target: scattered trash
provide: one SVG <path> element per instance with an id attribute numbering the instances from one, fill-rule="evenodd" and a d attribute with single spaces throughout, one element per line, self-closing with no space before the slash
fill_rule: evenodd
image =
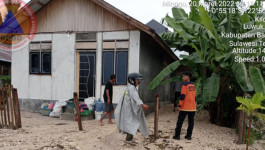
<path id="1" fill-rule="evenodd" d="M 84 101 L 87 105 L 89 109 L 90 110 L 94 110 L 94 108 L 96 104 L 96 98 L 94 97 L 90 97 L 84 100 Z"/>
<path id="2" fill-rule="evenodd" d="M 50 114 L 49 116 L 51 117 L 55 117 L 59 118 L 62 112 L 62 108 L 64 105 L 65 107 L 67 103 L 65 102 L 68 100 L 59 100 L 61 101 L 57 101 L 54 106 L 53 110 Z"/>
<path id="3" fill-rule="evenodd" d="M 48 109 L 53 109 L 54 105 L 54 103 L 51 103 L 48 105 Z"/>
<path id="4" fill-rule="evenodd" d="M 49 105 L 48 103 L 43 103 L 41 106 L 42 109 L 47 109 Z"/>

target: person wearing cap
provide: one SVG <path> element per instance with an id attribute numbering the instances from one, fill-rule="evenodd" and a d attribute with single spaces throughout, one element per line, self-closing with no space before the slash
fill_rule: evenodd
<path id="1" fill-rule="evenodd" d="M 179 114 L 177 123 L 175 131 L 175 136 L 174 134 L 173 139 L 180 140 L 180 135 L 182 126 L 186 116 L 188 115 L 188 126 L 187 133 L 185 137 L 185 139 L 190 140 L 192 139 L 192 133 L 194 125 L 194 118 L 196 110 L 196 88 L 194 84 L 190 82 L 192 75 L 190 72 L 185 72 L 182 77 L 182 79 L 184 83 L 182 84 L 181 93 L 177 110 L 180 111 Z"/>
<path id="2" fill-rule="evenodd" d="M 140 98 L 136 87 L 138 86 L 143 79 L 142 75 L 138 73 L 130 73 L 128 76 L 128 81 L 129 83 L 126 90 L 125 91 L 114 112 L 116 124 L 119 131 L 120 132 L 125 133 L 127 134 L 126 139 L 127 142 L 132 142 L 133 138 L 133 134 L 134 136 L 138 130 L 142 133 L 143 137 L 149 134 L 149 130 L 148 127 L 143 110 L 147 110 L 150 106 L 145 105 L 141 99 Z"/>

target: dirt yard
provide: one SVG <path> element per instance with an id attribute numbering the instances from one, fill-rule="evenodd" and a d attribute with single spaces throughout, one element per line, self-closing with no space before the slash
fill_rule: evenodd
<path id="1" fill-rule="evenodd" d="M 103 126 L 99 126 L 97 120 L 87 121 L 83 121 L 83 125 L 84 131 L 78 131 L 77 122 L 61 120 L 57 118 L 44 117 L 37 113 L 22 112 L 22 124 L 23 128 L 18 130 L 0 129 L 0 149 L 3 150 L 48 150 L 59 150 L 63 149 L 68 150 L 72 149 L 75 150 L 95 150 L 100 149 L 104 150 L 135 149 L 139 150 L 142 149 L 172 149 L 178 150 L 180 149 L 189 150 L 241 150 L 245 149 L 245 145 L 239 145 L 235 144 L 237 137 L 235 130 L 216 126 L 209 123 L 206 112 L 202 112 L 201 114 L 196 114 L 196 117 L 193 138 L 190 142 L 184 139 L 184 135 L 186 134 L 187 120 L 185 121 L 181 135 L 181 140 L 177 141 L 172 139 L 178 114 L 170 111 L 172 111 L 172 106 L 167 106 L 160 110 L 159 130 L 161 137 L 155 143 L 150 143 L 151 137 L 143 138 L 138 132 L 134 139 L 139 144 L 135 145 L 124 143 L 125 135 L 119 134 L 115 124 L 113 125 L 106 124 Z M 251 149 L 260 150 L 265 149 L 265 141 L 257 141 L 249 148 Z M 150 114 L 147 118 L 151 132 L 153 130 L 153 114 Z M 103 123 L 107 123 L 106 119 Z"/>

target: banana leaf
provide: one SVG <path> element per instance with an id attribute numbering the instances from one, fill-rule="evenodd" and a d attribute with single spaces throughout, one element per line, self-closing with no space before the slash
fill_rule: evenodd
<path id="1" fill-rule="evenodd" d="M 174 77 L 173 77 L 161 82 L 161 85 L 165 85 L 171 82 L 182 81 L 182 77 L 180 76 L 176 76 Z"/>
<path id="2" fill-rule="evenodd" d="M 235 62 L 235 58 L 236 56 L 240 58 L 241 58 L 241 56 L 237 54 L 231 54 L 231 59 L 230 64 L 232 76 L 233 74 L 237 82 L 243 91 L 247 92 L 248 91 L 253 91 L 253 87 L 248 76 L 247 70 L 244 62 Z"/>
<path id="3" fill-rule="evenodd" d="M 211 77 L 206 79 L 206 80 L 203 86 L 203 101 L 206 102 L 212 102 L 216 101 L 216 99 L 218 95 L 220 84 L 220 75 L 218 75 L 214 73 L 213 73 Z"/>
<path id="4" fill-rule="evenodd" d="M 205 28 L 209 30 L 213 35 L 214 36 L 217 43 L 221 45 L 219 36 L 218 35 L 213 24 L 212 20 L 209 16 L 207 11 L 205 10 L 203 6 L 199 6 L 198 8 L 199 10 L 200 16 Z"/>
<path id="5" fill-rule="evenodd" d="M 173 72 L 181 65 L 181 61 L 176 61 L 172 63 L 165 68 L 154 78 L 150 84 L 149 83 L 148 89 L 151 90 L 155 89 L 159 84 L 160 86 L 161 81 L 163 81 L 167 76 Z"/>
<path id="6" fill-rule="evenodd" d="M 188 16 L 185 11 L 185 10 L 181 8 L 173 7 L 172 9 L 172 13 L 175 20 L 185 20 L 189 17 Z"/>
<path id="7" fill-rule="evenodd" d="M 251 66 L 249 70 L 249 72 L 253 86 L 255 90 L 255 92 L 261 92 L 265 94 L 265 83 L 263 77 L 259 68 L 252 66 Z"/>
<path id="8" fill-rule="evenodd" d="M 178 25 L 174 19 L 167 15 L 164 19 L 165 19 L 169 26 L 173 28 L 175 32 L 177 32 L 182 38 L 183 36 L 183 39 L 188 41 L 189 40 L 193 38 L 193 36 L 189 34 L 179 25 Z"/>

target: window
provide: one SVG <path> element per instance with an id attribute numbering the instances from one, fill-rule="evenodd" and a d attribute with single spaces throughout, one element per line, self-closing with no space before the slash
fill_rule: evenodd
<path id="1" fill-rule="evenodd" d="M 110 75 L 114 73 L 114 52 L 112 51 L 106 51 L 108 52 L 103 52 L 103 83 L 107 83 L 105 82 L 109 81 L 109 79 Z"/>
<path id="2" fill-rule="evenodd" d="M 30 51 L 29 56 L 30 63 L 29 70 L 30 74 L 51 74 L 51 42 L 32 42 L 30 45 Z"/>
<path id="3" fill-rule="evenodd" d="M 108 81 L 111 74 L 116 74 L 116 84 L 121 85 L 127 84 L 128 64 L 128 45 L 129 47 L 128 41 L 105 41 L 107 42 L 103 42 L 102 65 L 102 83 L 104 84 Z"/>
<path id="4" fill-rule="evenodd" d="M 119 84 L 126 84 L 127 82 L 127 70 L 128 56 L 128 52 L 126 51 L 118 51 L 120 52 L 116 52 L 116 79 L 117 77 L 116 83 Z"/>
<path id="5" fill-rule="evenodd" d="M 35 52 L 31 52 L 30 55 L 30 61 L 31 59 L 30 66 L 30 73 L 34 74 L 35 72 L 36 74 L 40 73 L 40 65 L 39 64 L 40 60 L 39 62 L 40 58 L 39 53 Z"/>
<path id="6" fill-rule="evenodd" d="M 42 67 L 41 65 L 42 70 L 42 74 L 50 74 L 51 72 L 51 52 L 43 52 L 41 53 L 42 55 L 42 65 L 41 63 Z"/>
<path id="7" fill-rule="evenodd" d="M 76 36 L 76 41 L 85 41 L 88 42 L 86 41 L 96 42 L 97 37 L 97 33 L 95 32 L 91 32 L 89 33 L 77 33 Z"/>

